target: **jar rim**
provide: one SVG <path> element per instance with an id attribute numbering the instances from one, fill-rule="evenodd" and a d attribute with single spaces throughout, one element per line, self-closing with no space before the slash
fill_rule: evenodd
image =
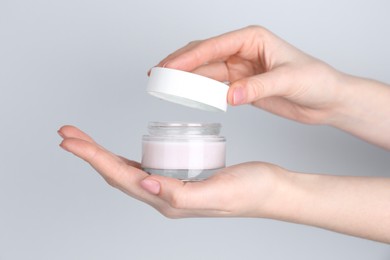
<path id="1" fill-rule="evenodd" d="M 149 122 L 148 128 L 149 134 L 154 135 L 161 135 L 165 136 L 170 135 L 176 135 L 189 136 L 193 135 L 198 136 L 214 136 L 220 134 L 221 124 L 219 123 L 207 123 L 187 122 L 183 122 L 175 121 L 173 122 Z"/>
<path id="2" fill-rule="evenodd" d="M 165 122 L 151 121 L 153 122 L 149 122 L 148 127 L 172 127 L 194 127 L 213 128 L 220 128 L 222 124 L 218 123 L 214 123 L 198 122 L 185 122 L 177 121 L 169 122 Z"/>

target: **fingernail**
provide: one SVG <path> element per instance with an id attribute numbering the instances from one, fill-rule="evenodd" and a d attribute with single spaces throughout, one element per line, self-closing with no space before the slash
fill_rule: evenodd
<path id="1" fill-rule="evenodd" d="M 141 180 L 141 185 L 145 190 L 154 195 L 157 195 L 160 191 L 160 183 L 155 180 L 147 178 L 142 181 Z"/>
<path id="2" fill-rule="evenodd" d="M 150 76 L 152 69 L 156 67 L 155 66 L 151 68 L 150 68 L 147 73 L 148 76 Z"/>
<path id="3" fill-rule="evenodd" d="M 59 130 L 56 132 L 63 138 L 65 138 L 64 134 Z"/>
<path id="4" fill-rule="evenodd" d="M 233 105 L 239 105 L 244 103 L 245 101 L 245 93 L 243 87 L 237 87 L 234 89 L 233 96 Z"/>
<path id="5" fill-rule="evenodd" d="M 158 67 L 159 67 L 161 66 L 157 65 L 153 67 L 148 70 L 147 75 L 150 76 L 151 74 L 152 69 Z M 165 68 L 168 63 L 167 61 L 166 63 L 164 63 L 161 67 L 164 68 Z"/>
<path id="6" fill-rule="evenodd" d="M 69 152 L 69 151 L 63 144 L 63 143 L 62 141 L 59 145 L 59 147 L 60 147 L 64 150 Z"/>

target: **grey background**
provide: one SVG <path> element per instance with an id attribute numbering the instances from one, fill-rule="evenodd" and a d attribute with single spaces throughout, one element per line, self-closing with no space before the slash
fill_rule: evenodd
<path id="1" fill-rule="evenodd" d="M 389 2 L 384 0 L 365 1 L 333 0 L 310 1 L 253 1 L 167 0 L 163 1 L 83 0 L 52 1 L 46 0 L 0 0 L 0 259 L 260 259 L 390 259 L 390 249 L 388 245 L 348 236 L 316 228 L 262 219 L 193 219 L 169 220 L 153 209 L 108 186 L 87 164 L 60 149 L 56 130 L 63 124 L 76 124 L 110 150 L 136 160 L 140 160 L 140 140 L 149 120 L 215 121 L 223 123 L 223 133 L 228 139 L 228 165 L 254 160 L 271 162 L 296 171 L 349 175 L 389 176 L 389 153 L 330 127 L 303 125 L 274 116 L 249 106 L 230 108 L 226 114 L 202 112 L 155 99 L 145 93 L 146 71 L 169 53 L 193 40 L 205 38 L 252 24 L 262 24 L 299 48 L 346 72 L 390 82 Z"/>

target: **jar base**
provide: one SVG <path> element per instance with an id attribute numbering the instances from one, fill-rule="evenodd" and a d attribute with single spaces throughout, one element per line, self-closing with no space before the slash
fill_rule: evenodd
<path id="1" fill-rule="evenodd" d="M 178 179 L 184 181 L 200 181 L 208 178 L 222 168 L 210 169 L 162 169 L 146 168 L 142 168 L 144 171 L 148 173 L 153 175 L 154 174 Z"/>

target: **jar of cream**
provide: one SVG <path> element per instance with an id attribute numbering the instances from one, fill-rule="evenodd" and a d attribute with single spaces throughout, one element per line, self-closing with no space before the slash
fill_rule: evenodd
<path id="1" fill-rule="evenodd" d="M 192 123 L 170 122 L 150 122 L 148 126 L 149 135 L 144 135 L 142 142 L 142 159 L 141 166 L 146 172 L 180 179 L 190 181 L 197 181 L 205 179 L 209 177 L 219 169 L 225 167 L 225 138 L 219 135 L 221 127 L 220 123 Z"/>

